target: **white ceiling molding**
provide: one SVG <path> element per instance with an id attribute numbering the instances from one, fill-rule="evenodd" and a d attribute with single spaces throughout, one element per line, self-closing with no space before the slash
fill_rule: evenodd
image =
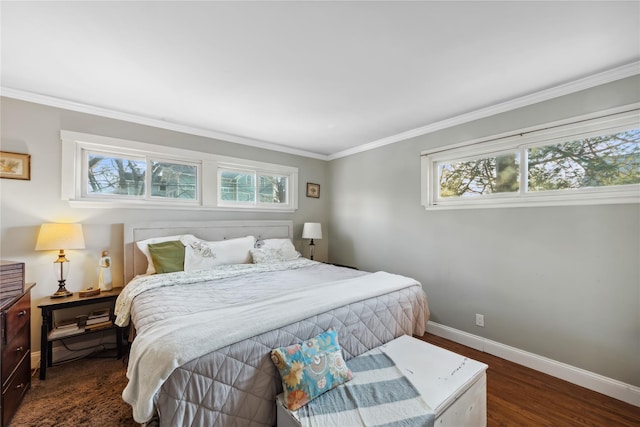
<path id="1" fill-rule="evenodd" d="M 203 129 L 139 115 L 104 108 L 39 94 L 0 86 L 0 96 L 55 107 L 72 111 L 90 114 L 168 130 L 230 142 L 275 151 L 312 158 L 323 160 L 328 160 L 328 156 L 320 154 L 253 139 L 207 129 Z"/>
<path id="2" fill-rule="evenodd" d="M 426 134 L 490 116 L 524 107 L 569 94 L 640 74 L 640 60 L 632 63 L 545 90 L 464 114 L 378 140 L 329 155 L 327 159 L 332 160 L 352 155 Z"/>
<path id="3" fill-rule="evenodd" d="M 640 74 L 640 60 L 632 63 L 535 93 L 447 119 L 368 143 L 346 150 L 327 155 L 297 149 L 276 144 L 207 129 L 203 129 L 139 115 L 117 111 L 49 96 L 4 87 L 0 87 L 0 95 L 6 97 L 64 109 L 79 112 L 150 126 L 163 129 L 225 141 L 311 158 L 328 161 L 352 155 L 458 125 L 527 106 L 625 78 Z"/>

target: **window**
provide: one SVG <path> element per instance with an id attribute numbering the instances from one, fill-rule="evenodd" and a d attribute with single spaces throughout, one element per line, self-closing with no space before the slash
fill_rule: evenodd
<path id="1" fill-rule="evenodd" d="M 526 151 L 528 162 L 528 191 L 547 191 L 623 185 L 640 183 L 640 127 L 622 132 L 583 138 L 561 143 L 529 148 Z"/>
<path id="2" fill-rule="evenodd" d="M 469 143 L 452 149 L 422 153 L 422 198 L 426 208 L 455 208 L 609 203 L 640 203 L 640 115 L 637 105 L 625 112 L 604 114 L 600 118 L 574 119 L 574 123 L 557 123 L 548 125 L 543 128 L 526 130 L 516 135 L 501 136 Z"/>
<path id="3" fill-rule="evenodd" d="M 198 192 L 198 164 L 181 163 L 156 160 L 152 160 L 150 177 L 151 183 L 151 197 L 190 200 L 196 200 Z"/>
<path id="4" fill-rule="evenodd" d="M 227 169 L 222 165 L 219 171 L 219 203 L 223 206 L 243 205 L 270 206 L 286 205 L 288 200 L 289 177 L 285 175 L 277 175 L 269 172 L 256 170 L 247 170 Z"/>
<path id="5" fill-rule="evenodd" d="M 212 209 L 291 211 L 296 210 L 297 168 L 222 156 L 174 148 L 71 132 L 62 131 L 63 156 L 62 179 L 62 196 L 73 204 L 111 207 L 137 205 L 141 207 L 165 206 L 170 207 Z"/>
<path id="6" fill-rule="evenodd" d="M 125 158 L 105 153 L 101 154 L 87 152 L 87 164 L 86 195 L 111 195 L 135 197 L 140 197 L 145 195 L 145 189 L 146 171 L 147 167 L 145 159 Z"/>
<path id="7" fill-rule="evenodd" d="M 220 199 L 222 202 L 237 203 L 254 203 L 256 194 L 255 183 L 256 181 L 254 173 L 220 169 Z"/>
<path id="8" fill-rule="evenodd" d="M 161 198 L 189 200 L 197 201 L 197 184 L 200 164 L 182 163 L 148 159 L 144 157 L 122 156 L 111 153 L 86 151 L 82 170 L 83 182 L 86 186 L 83 194 L 89 197 L 103 198 L 107 197 L 140 199 Z"/>
<path id="9" fill-rule="evenodd" d="M 439 199 L 476 196 L 493 194 L 518 192 L 520 187 L 519 171 L 520 157 L 519 153 L 513 152 L 507 152 L 465 160 L 459 160 L 438 162 L 439 182 Z"/>

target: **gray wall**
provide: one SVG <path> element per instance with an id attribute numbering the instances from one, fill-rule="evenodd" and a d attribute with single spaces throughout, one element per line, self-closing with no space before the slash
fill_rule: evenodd
<path id="1" fill-rule="evenodd" d="M 420 205 L 420 151 L 470 140 L 640 101 L 640 77 L 636 76 L 552 100 L 333 161 L 329 165 L 331 208 L 329 224 L 330 260 L 371 271 L 386 270 L 414 277 L 421 282 L 428 296 L 433 321 L 638 386 L 640 380 L 640 204 L 559 207 L 510 208 L 427 211 Z M 475 313 L 485 314 L 485 328 L 475 327 Z"/>
<path id="2" fill-rule="evenodd" d="M 1 150 L 31 154 L 31 181 L 0 179 L 0 220 L 1 228 L 0 259 L 26 262 L 26 280 L 38 283 L 32 292 L 32 351 L 39 351 L 39 344 L 41 319 L 37 306 L 40 299 L 46 298 L 58 288 L 54 278 L 52 264 L 56 257 L 53 251 L 34 252 L 39 225 L 44 222 L 78 222 L 84 225 L 86 250 L 66 251 L 72 268 L 67 281 L 68 289 L 74 292 L 97 283 L 97 264 L 102 250 L 110 250 L 112 255 L 114 284 L 122 286 L 123 254 L 123 223 L 162 220 L 286 219 L 294 221 L 295 244 L 307 257 L 308 245 L 300 240 L 302 225 L 305 221 L 328 223 L 328 198 L 321 192 L 320 199 L 306 198 L 306 182 L 320 183 L 323 192 L 327 184 L 327 162 L 190 135 L 6 98 L 1 98 Z M 299 171 L 299 209 L 294 213 L 262 213 L 183 210 L 71 208 L 67 202 L 61 200 L 61 150 L 60 129 L 144 142 L 298 167 Z M 326 234 L 324 239 L 317 241 L 316 252 L 318 260 L 327 260 L 328 240 Z"/>
<path id="3" fill-rule="evenodd" d="M 34 251 L 37 229 L 42 222 L 71 221 L 84 223 L 87 249 L 68 252 L 73 268 L 68 280 L 69 288 L 75 291 L 96 283 L 96 267 L 100 251 L 110 249 L 114 262 L 114 278 L 122 277 L 122 223 L 170 219 L 293 219 L 299 237 L 303 221 L 322 222 L 326 238 L 317 242 L 318 259 L 353 265 L 369 271 L 386 270 L 420 279 L 428 295 L 433 321 L 617 379 L 640 387 L 640 242 L 640 205 L 624 205 L 485 209 L 427 212 L 420 204 L 420 151 L 640 101 L 640 76 L 632 78 L 337 160 L 326 162 L 4 98 L 1 99 L 1 150 L 32 154 L 32 177 L 30 181 L 0 180 L 0 258 L 25 261 L 27 280 L 39 283 L 33 292 L 32 334 L 33 350 L 38 352 L 40 316 L 36 304 L 57 288 L 51 269 L 54 253 Z M 60 150 L 59 133 L 61 129 L 172 146 L 299 167 L 300 179 L 299 210 L 292 214 L 170 210 L 72 208 L 60 198 Z M 306 181 L 322 184 L 320 200 L 303 196 Z M 474 326 L 475 313 L 485 314 L 485 329 Z"/>

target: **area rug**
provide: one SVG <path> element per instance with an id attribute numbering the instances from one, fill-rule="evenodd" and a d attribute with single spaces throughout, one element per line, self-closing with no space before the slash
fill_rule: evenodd
<path id="1" fill-rule="evenodd" d="M 45 381 L 38 380 L 39 372 L 33 373 L 31 389 L 27 393 L 11 422 L 9 427 L 78 427 L 82 426 L 127 427 L 141 426 L 133 420 L 131 407 L 122 400 L 121 394 L 126 384 L 126 368 L 123 359 L 92 357 L 56 366 L 47 369 L 47 377 Z"/>

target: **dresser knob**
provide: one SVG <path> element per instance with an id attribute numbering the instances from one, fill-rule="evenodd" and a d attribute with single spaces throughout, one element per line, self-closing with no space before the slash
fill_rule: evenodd
<path id="1" fill-rule="evenodd" d="M 17 348 L 16 347 L 16 352 L 21 352 L 25 349 L 23 348 L 25 347 L 21 346 Z"/>
<path id="2" fill-rule="evenodd" d="M 22 310 L 17 313 L 17 314 L 19 317 L 23 316 L 27 314 L 27 311 L 26 310 Z"/>
<path id="3" fill-rule="evenodd" d="M 25 387 L 25 384 L 23 383 L 19 383 L 21 384 L 16 385 L 16 389 L 20 389 Z"/>

